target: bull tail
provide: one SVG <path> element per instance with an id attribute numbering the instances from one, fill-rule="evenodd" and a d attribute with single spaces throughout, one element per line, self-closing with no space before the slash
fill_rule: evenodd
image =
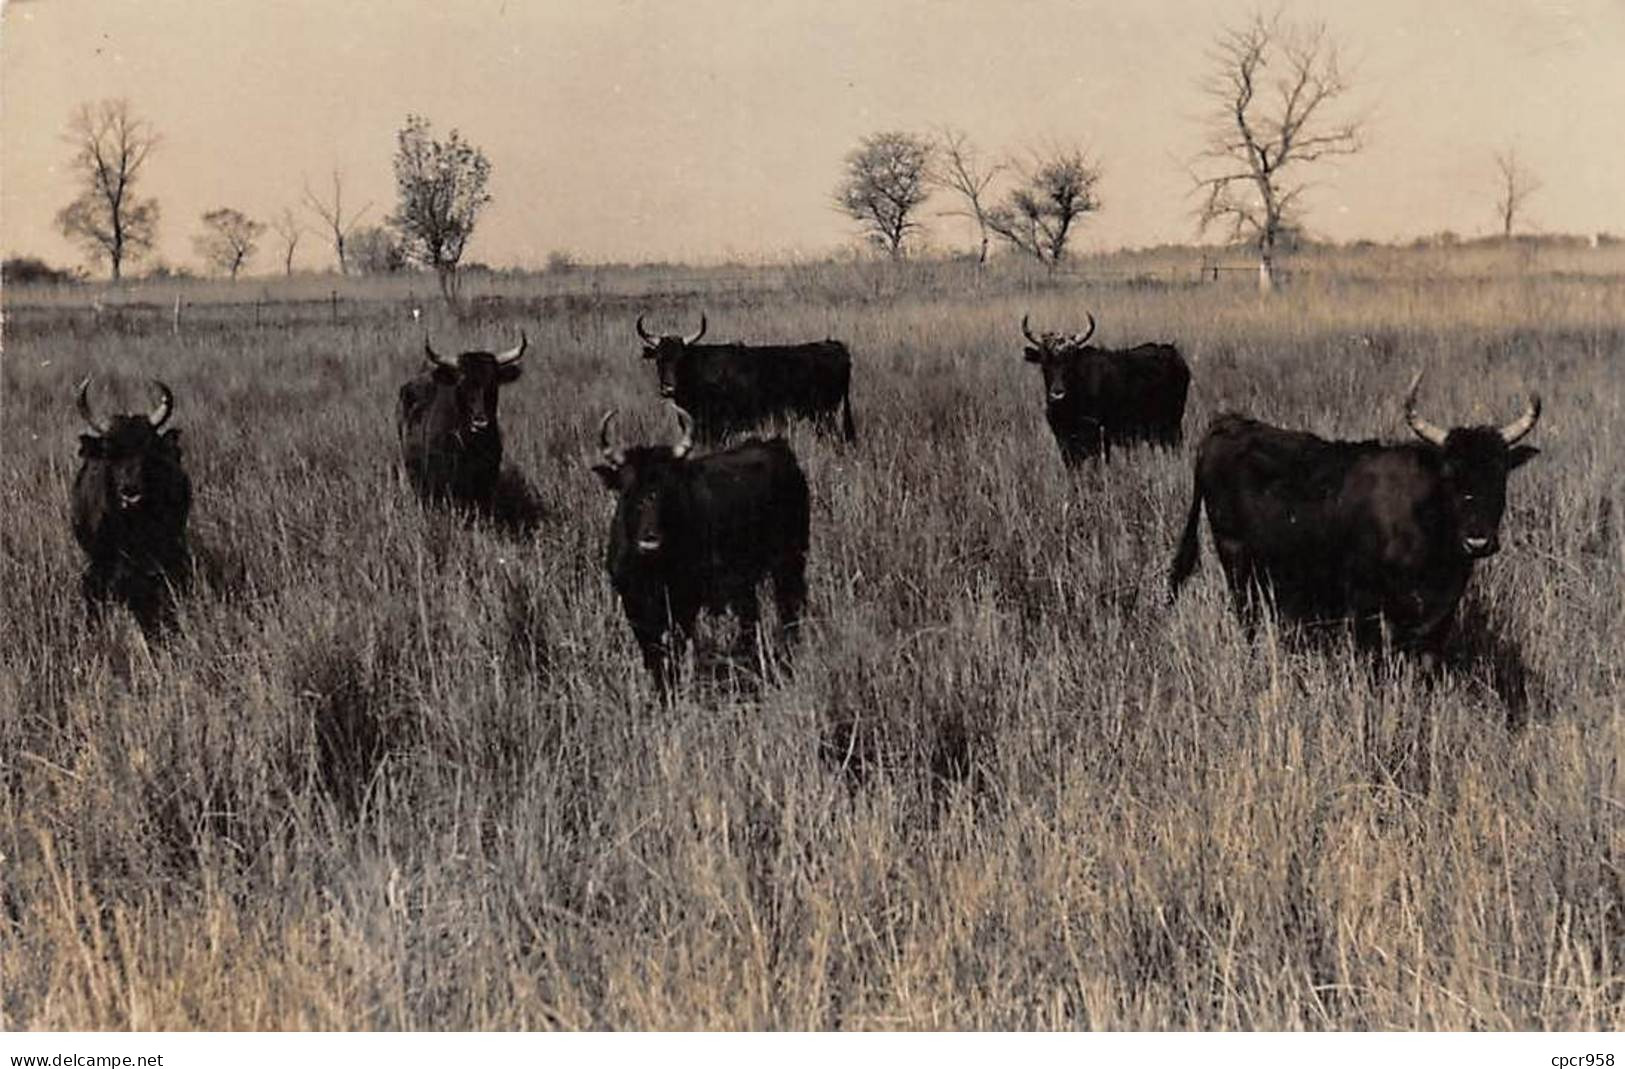
<path id="1" fill-rule="evenodd" d="M 1180 588 L 1193 572 L 1199 563 L 1200 544 L 1199 526 L 1203 502 L 1200 480 L 1194 480 L 1192 499 L 1183 531 L 1169 575 L 1169 604 L 1173 603 L 1177 598 Z"/>
<path id="2" fill-rule="evenodd" d="M 842 431 L 844 439 L 847 443 L 855 442 L 855 428 L 850 397 L 850 388 L 848 388 L 843 395 L 843 412 Z"/>

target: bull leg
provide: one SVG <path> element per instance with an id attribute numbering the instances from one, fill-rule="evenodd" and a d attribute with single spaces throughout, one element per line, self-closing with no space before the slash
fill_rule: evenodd
<path id="1" fill-rule="evenodd" d="M 645 668 L 649 673 L 658 693 L 664 695 L 675 680 L 671 656 L 663 628 L 635 628 L 634 636 L 638 644 Z"/>
<path id="2" fill-rule="evenodd" d="M 780 563 L 773 573 L 774 592 L 780 623 L 780 637 L 786 648 L 793 646 L 799 634 L 801 617 L 803 613 L 807 596 L 807 588 L 805 576 L 805 558 L 799 555 L 791 559 Z"/>
<path id="3" fill-rule="evenodd" d="M 1250 643 L 1255 640 L 1260 622 L 1263 598 L 1262 577 L 1244 546 L 1237 541 L 1215 538 L 1215 547 L 1221 563 L 1234 610 Z"/>
<path id="4" fill-rule="evenodd" d="M 734 660 L 741 663 L 754 663 L 756 640 L 760 619 L 760 605 L 754 587 L 745 587 L 734 592 L 730 600 L 730 607 L 737 620 L 737 631 L 734 647 Z"/>
<path id="5" fill-rule="evenodd" d="M 109 600 L 113 594 L 113 577 L 108 569 L 94 564 L 83 573 L 81 584 L 81 592 L 88 617 L 92 624 L 98 623 L 104 618 Z"/>

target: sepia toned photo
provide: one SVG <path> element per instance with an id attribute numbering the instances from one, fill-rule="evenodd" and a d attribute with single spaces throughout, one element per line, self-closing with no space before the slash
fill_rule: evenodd
<path id="1" fill-rule="evenodd" d="M 1611 1032 L 1625 1023 L 1625 192 L 1625 7 L 1616 0 L 1214 0 L 359 1 L 9 0 L 0 13 L 0 1033 L 166 1032 Z M 1614 1064 L 1599 1035 L 1520 1063 L 1592 1067 Z"/>

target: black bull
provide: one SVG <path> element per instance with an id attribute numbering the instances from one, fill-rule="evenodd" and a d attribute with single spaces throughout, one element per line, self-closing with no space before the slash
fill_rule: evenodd
<path id="1" fill-rule="evenodd" d="M 504 447 L 497 417 L 498 388 L 517 379 L 522 371 L 519 362 L 529 343 L 522 331 L 521 344 L 498 354 L 480 351 L 462 353 L 453 361 L 439 356 L 425 338 L 425 354 L 430 367 L 400 388 L 397 411 L 397 427 L 404 469 L 416 493 L 424 500 L 481 508 L 490 506 L 500 473 Z"/>
<path id="2" fill-rule="evenodd" d="M 792 639 L 806 599 L 805 569 L 809 543 L 810 508 L 808 484 L 792 450 L 782 438 L 748 441 L 706 456 L 692 458 L 692 420 L 678 408 L 684 436 L 676 446 L 617 448 L 610 445 L 609 430 L 615 411 L 606 413 L 599 432 L 602 461 L 593 469 L 618 498 L 610 532 L 607 567 L 647 667 L 661 688 L 671 680 L 671 655 L 680 652 L 702 609 L 718 612 L 732 610 L 739 622 L 739 652 L 747 651 L 760 615 L 756 587 L 763 578 L 772 578 L 783 640 Z M 671 643 L 666 640 L 668 625 L 676 632 Z"/>
<path id="3" fill-rule="evenodd" d="M 635 328 L 643 344 L 643 356 L 656 362 L 660 394 L 692 415 L 696 436 L 711 443 L 732 432 L 748 429 L 767 419 L 794 416 L 809 419 L 822 429 L 833 431 L 837 409 L 841 411 L 841 433 L 846 442 L 856 440 L 850 396 L 852 358 L 844 343 L 832 340 L 791 345 L 697 344 L 707 328 L 703 313 L 699 330 L 688 339 L 678 335 L 653 336 L 646 331 L 640 315 Z"/>
<path id="4" fill-rule="evenodd" d="M 1497 552 L 1509 473 L 1538 453 L 1533 447 L 1516 445 L 1537 423 L 1541 402 L 1532 396 L 1525 413 L 1504 427 L 1478 426 L 1446 430 L 1416 415 L 1417 374 L 1404 403 L 1407 422 L 1421 441 L 1408 444 L 1330 441 L 1232 415 L 1216 417 L 1198 449 L 1193 498 L 1170 575 L 1170 595 L 1175 596 L 1198 562 L 1200 513 L 1205 504 L 1213 539 L 1236 610 L 1250 632 L 1256 626 L 1259 594 L 1270 596 L 1283 617 L 1307 622 L 1352 618 L 1362 641 L 1376 641 L 1384 623 L 1394 646 L 1438 656 L 1476 561 Z"/>
<path id="5" fill-rule="evenodd" d="M 1190 378 L 1188 364 L 1173 345 L 1147 343 L 1125 350 L 1102 349 L 1087 344 L 1096 327 L 1091 313 L 1088 330 L 1080 335 L 1047 332 L 1034 336 L 1024 315 L 1021 326 L 1029 345 L 1024 351 L 1025 360 L 1039 365 L 1044 376 L 1046 417 L 1067 466 L 1075 466 L 1098 455 L 1108 459 L 1112 446 L 1143 442 L 1175 447 L 1182 441 L 1182 422 Z"/>
<path id="6" fill-rule="evenodd" d="M 184 584 L 191 568 L 185 532 L 193 493 L 182 463 L 178 429 L 162 430 L 173 411 L 173 396 L 166 384 L 155 383 L 161 399 L 149 414 L 115 415 L 103 421 L 93 417 L 88 400 L 89 377 L 78 387 L 77 410 L 93 433 L 80 435 L 81 464 L 72 489 L 72 525 L 75 538 L 89 559 L 82 581 L 82 592 L 92 607 L 112 598 L 127 605 L 145 630 L 172 621 L 173 591 Z"/>

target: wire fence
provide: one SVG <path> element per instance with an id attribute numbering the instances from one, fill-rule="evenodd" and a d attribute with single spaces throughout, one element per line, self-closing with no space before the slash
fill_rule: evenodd
<path id="1" fill-rule="evenodd" d="M 936 293 L 1064 290 L 1123 287 L 1136 288 L 1198 287 L 1249 282 L 1257 277 L 1258 266 L 1203 259 L 1118 268 L 1066 264 L 1052 270 L 984 271 L 965 263 L 897 265 L 847 264 L 636 273 L 595 277 L 585 271 L 579 281 L 504 277 L 469 289 L 451 306 L 432 288 L 356 284 L 315 293 L 308 284 L 277 294 L 269 285 L 250 297 L 201 282 L 191 292 L 174 284 L 150 293 L 137 285 L 125 290 L 56 288 L 40 293 L 8 291 L 2 320 L 7 334 L 51 332 L 184 335 L 220 331 L 283 329 L 323 325 L 335 327 L 453 319 L 471 323 L 590 314 L 613 316 L 680 309 L 699 301 L 714 305 L 747 305 L 776 296 L 802 297 L 829 303 L 877 301 Z M 1276 279 L 1285 282 L 1291 273 L 1277 270 Z"/>

